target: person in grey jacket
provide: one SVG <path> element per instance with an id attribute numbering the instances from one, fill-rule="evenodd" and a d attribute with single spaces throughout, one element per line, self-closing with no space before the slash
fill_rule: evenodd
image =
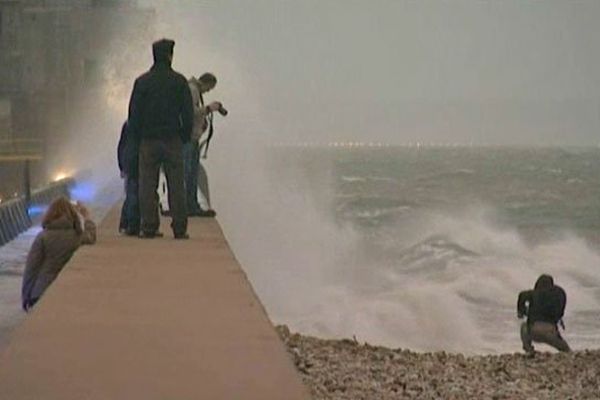
<path id="1" fill-rule="evenodd" d="M 68 199 L 62 197 L 52 202 L 44 216 L 42 223 L 43 230 L 36 236 L 28 255 L 22 285 L 22 307 L 26 312 L 37 302 L 44 292 L 56 278 L 81 244 L 93 244 L 96 240 L 96 226 L 90 218 L 90 212 L 81 204 L 72 205 Z M 82 228 L 80 216 L 85 221 Z"/>

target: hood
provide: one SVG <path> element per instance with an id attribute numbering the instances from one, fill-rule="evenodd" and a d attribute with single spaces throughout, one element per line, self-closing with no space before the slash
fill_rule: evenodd
<path id="1" fill-rule="evenodd" d="M 156 64 L 162 64 L 171 65 L 171 56 L 172 56 L 175 43 L 173 40 L 167 39 L 161 39 L 161 40 L 154 42 L 152 46 L 154 62 Z"/>
<path id="2" fill-rule="evenodd" d="M 534 289 L 539 290 L 544 290 L 552 288 L 554 285 L 552 276 L 546 274 L 542 274 L 537 280 L 535 284 Z"/>

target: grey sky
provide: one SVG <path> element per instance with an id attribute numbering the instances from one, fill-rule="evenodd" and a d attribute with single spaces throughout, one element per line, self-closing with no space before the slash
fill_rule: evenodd
<path id="1" fill-rule="evenodd" d="M 212 69 L 221 79 L 216 94 L 229 104 L 232 119 L 245 119 L 245 127 L 250 131 L 268 130 L 269 141 L 310 141 L 354 140 L 399 143 L 411 141 L 499 144 L 599 144 L 600 30 L 600 1 L 511 1 L 257 0 L 173 1 L 147 0 L 140 3 L 157 5 L 159 23 L 157 35 L 171 36 L 177 41 L 175 68 L 189 75 Z"/>

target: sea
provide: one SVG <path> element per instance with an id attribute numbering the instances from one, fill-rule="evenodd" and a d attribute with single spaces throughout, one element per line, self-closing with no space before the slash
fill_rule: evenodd
<path id="1" fill-rule="evenodd" d="M 219 223 L 273 323 L 288 325 L 292 331 L 325 338 L 347 338 L 371 344 L 422 351 L 442 351 L 470 354 L 512 353 L 521 351 L 516 304 L 519 292 L 531 288 L 540 273 L 550 273 L 567 294 L 564 336 L 573 349 L 600 348 L 600 148 L 541 148 L 453 146 L 376 146 L 330 147 L 274 146 L 261 153 L 260 161 L 225 171 L 216 163 L 208 166 Z M 33 230 L 0 250 L 0 332 L 9 331 L 22 320 L 18 299 L 20 276 Z M 106 209 L 116 197 L 105 196 L 98 209 Z M 553 351 L 541 344 L 539 350 Z"/>
<path id="2" fill-rule="evenodd" d="M 241 240 L 231 240 L 235 251 L 274 322 L 287 324 L 292 331 L 327 338 L 347 338 L 372 344 L 423 351 L 445 351 L 472 354 L 489 354 L 521 351 L 516 305 L 519 292 L 532 288 L 539 274 L 548 273 L 565 289 L 568 299 L 564 320 L 566 329 L 562 334 L 574 349 L 600 347 L 600 148 L 543 148 L 458 146 L 332 147 L 318 148 L 310 147 L 271 148 L 265 168 L 269 197 Z M 551 350 L 542 344 L 540 350 Z"/>

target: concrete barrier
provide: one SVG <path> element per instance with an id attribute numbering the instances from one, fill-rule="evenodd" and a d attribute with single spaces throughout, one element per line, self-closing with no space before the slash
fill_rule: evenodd
<path id="1" fill-rule="evenodd" d="M 30 205 L 26 205 L 26 199 L 22 197 L 9 200 L 0 204 L 0 246 L 1 246 L 12 240 L 21 233 L 28 229 L 33 225 L 41 221 L 42 213 L 31 213 L 32 207 L 40 210 L 46 207 L 55 199 L 61 196 L 69 197 L 69 189 L 74 183 L 74 179 L 68 178 L 53 183 L 43 188 L 35 190 L 31 193 Z"/>
<path id="2" fill-rule="evenodd" d="M 21 324 L 11 335 L 10 342 L 0 356 L 0 400 L 186 400 L 191 399 L 228 400 L 309 400 L 309 394 L 245 274 L 228 245 L 216 220 L 211 218 L 196 218 L 189 221 L 190 240 L 176 241 L 166 231 L 164 238 L 147 240 L 117 235 L 121 206 L 115 206 L 98 228 L 98 239 L 95 245 L 81 247 Z M 170 221 L 163 219 L 162 223 L 166 228 Z"/>

